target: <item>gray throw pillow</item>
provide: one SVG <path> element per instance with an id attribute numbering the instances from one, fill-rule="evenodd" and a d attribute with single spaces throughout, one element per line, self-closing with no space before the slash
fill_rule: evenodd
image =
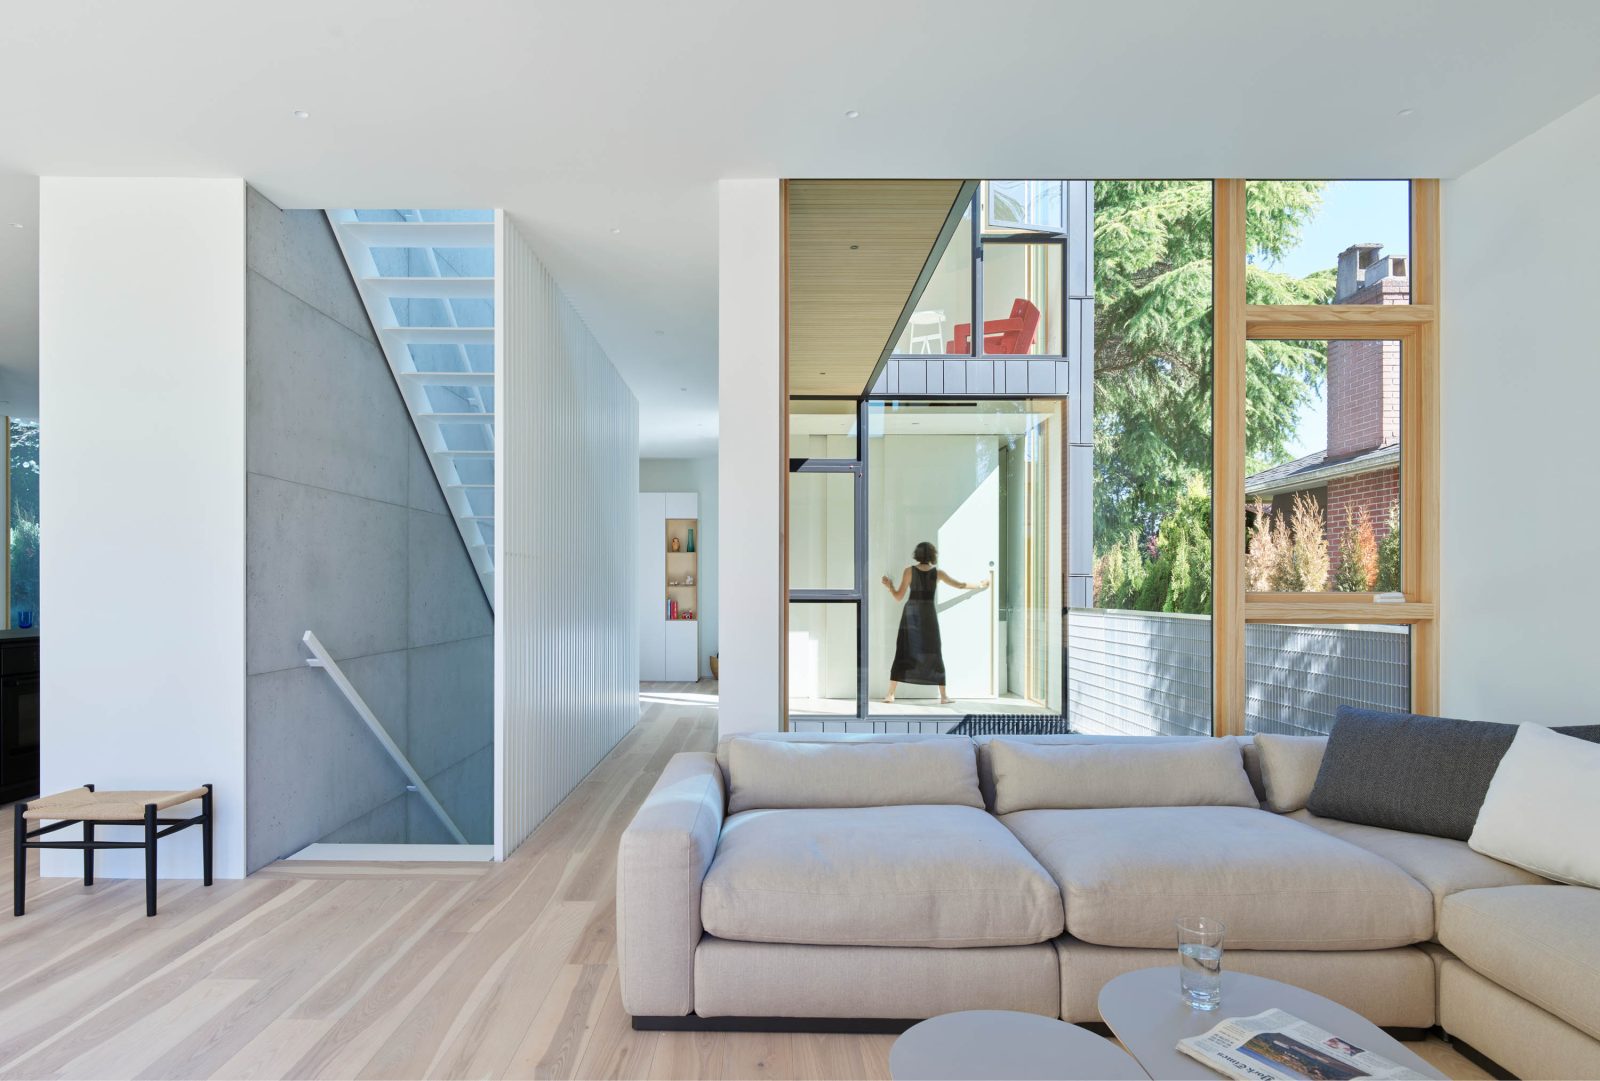
<path id="1" fill-rule="evenodd" d="M 1339 709 L 1307 807 L 1314 815 L 1397 830 L 1467 840 L 1471 835 L 1492 777 L 1516 734 L 1517 725 L 1382 712 L 1345 706 Z M 1600 724 L 1554 728 L 1557 732 L 1600 743 Z"/>

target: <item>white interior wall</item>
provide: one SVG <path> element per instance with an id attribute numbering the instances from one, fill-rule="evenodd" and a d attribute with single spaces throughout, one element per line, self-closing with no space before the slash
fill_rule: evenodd
<path id="1" fill-rule="evenodd" d="M 1592 211 L 1600 160 L 1600 101 L 1598 96 L 1443 187 L 1441 353 L 1442 471 L 1441 514 L 1441 707 L 1449 715 L 1485 720 L 1573 724 L 1600 721 L 1600 708 L 1588 674 L 1594 663 L 1593 613 L 1600 608 L 1600 506 L 1593 498 L 1593 404 L 1600 399 L 1600 362 L 1589 314 L 1600 296 L 1600 219 Z"/>
<path id="2" fill-rule="evenodd" d="M 637 558 L 638 408 L 633 394 L 511 219 L 496 212 L 496 551 L 495 602 L 496 849 L 501 856 L 515 849 L 638 720 Z"/>
<path id="3" fill-rule="evenodd" d="M 699 528 L 696 545 L 699 552 L 698 603 L 699 671 L 702 678 L 710 678 L 710 656 L 718 651 L 718 461 L 715 455 L 688 459 L 641 459 L 639 465 L 639 491 L 644 492 L 695 492 L 699 498 Z"/>
<path id="4" fill-rule="evenodd" d="M 47 436 L 43 451 L 41 594 L 50 598 L 50 625 L 42 641 L 42 788 L 46 793 L 91 782 L 102 788 L 171 789 L 214 783 L 216 792 L 215 874 L 230 879 L 244 874 L 245 612 L 245 187 L 242 179 L 95 179 L 46 177 L 40 189 L 40 423 Z M 200 831 L 194 828 L 160 843 L 161 877 L 199 877 Z M 104 877 L 142 877 L 141 852 L 104 851 L 96 868 Z M 80 874 L 81 856 L 47 851 L 41 864 L 45 875 Z"/>
<path id="5" fill-rule="evenodd" d="M 719 181 L 719 377 L 718 488 L 739 510 L 720 521 L 718 623 L 721 636 L 719 726 L 722 733 L 777 730 L 781 714 L 780 632 L 783 598 L 777 539 L 781 537 L 781 471 L 786 454 L 781 442 L 783 409 L 781 354 L 781 186 L 777 179 L 766 178 Z"/>

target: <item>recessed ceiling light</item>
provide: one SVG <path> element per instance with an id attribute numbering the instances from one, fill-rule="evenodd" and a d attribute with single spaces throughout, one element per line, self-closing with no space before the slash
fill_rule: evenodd
<path id="1" fill-rule="evenodd" d="M 860 112 L 854 109 L 849 109 L 844 114 L 845 118 L 853 120 L 859 118 Z"/>
<path id="2" fill-rule="evenodd" d="M 21 229 L 25 228 L 24 224 L 20 222 L 11 223 L 12 228 L 17 229 Z"/>
<path id="3" fill-rule="evenodd" d="M 665 331 L 661 329 L 656 329 L 654 332 L 655 335 L 660 336 L 664 336 Z"/>
<path id="4" fill-rule="evenodd" d="M 1397 116 L 1404 118 L 1410 117 L 1414 115 L 1415 109 L 1407 107 L 1409 108 L 1404 108 L 1398 111 Z"/>
<path id="5" fill-rule="evenodd" d="M 687 392 L 688 388 L 686 387 L 680 387 L 680 391 L 685 392 Z"/>
<path id="6" fill-rule="evenodd" d="M 296 109 L 292 114 L 296 119 L 303 120 L 309 119 L 310 113 L 305 110 L 300 110 Z"/>
<path id="7" fill-rule="evenodd" d="M 614 235 L 620 234 L 622 230 L 620 227 L 611 227 L 609 231 Z"/>

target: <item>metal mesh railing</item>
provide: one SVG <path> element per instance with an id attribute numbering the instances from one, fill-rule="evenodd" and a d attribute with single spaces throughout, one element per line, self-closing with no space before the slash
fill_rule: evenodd
<path id="1" fill-rule="evenodd" d="M 1210 617 L 1100 609 L 1073 609 L 1068 618 L 1068 715 L 1074 732 L 1145 735 L 1208 735 L 1211 731 L 1211 624 Z M 1304 735 L 1326 734 L 1341 703 L 1385 710 L 1407 710 L 1410 697 L 1409 636 L 1405 627 L 1253 624 L 1246 627 L 1246 731 Z"/>

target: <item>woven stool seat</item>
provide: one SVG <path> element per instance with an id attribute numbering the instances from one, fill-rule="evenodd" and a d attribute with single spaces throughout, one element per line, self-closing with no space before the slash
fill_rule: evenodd
<path id="1" fill-rule="evenodd" d="M 19 801 L 13 805 L 13 871 L 14 917 L 24 916 L 26 908 L 27 850 L 81 850 L 83 858 L 83 880 L 86 887 L 94 884 L 95 851 L 103 849 L 137 849 L 143 851 L 147 917 L 157 915 L 157 845 L 160 840 L 193 826 L 201 827 L 202 882 L 209 887 L 213 879 L 213 785 L 207 784 L 188 790 L 98 790 L 91 783 L 81 787 L 47 796 L 31 802 Z M 161 811 L 196 801 L 200 803 L 199 813 L 189 817 L 163 817 Z M 128 825 L 142 827 L 142 838 L 137 840 L 126 837 Z M 98 826 L 111 826 L 118 837 L 96 836 Z M 42 839 L 76 827 L 78 834 Z"/>
<path id="2" fill-rule="evenodd" d="M 81 820 L 143 822 L 146 804 L 154 804 L 159 811 L 202 798 L 207 793 L 204 787 L 181 791 L 95 791 L 82 787 L 42 797 L 29 803 L 23 817 L 29 821 L 52 820 Z"/>

